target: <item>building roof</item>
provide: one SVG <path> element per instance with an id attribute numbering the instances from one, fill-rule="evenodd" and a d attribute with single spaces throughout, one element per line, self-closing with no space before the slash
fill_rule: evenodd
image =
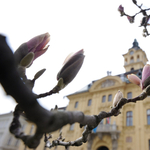
<path id="1" fill-rule="evenodd" d="M 12 116 L 13 114 L 13 112 L 11 111 L 7 113 L 0 114 L 0 117 L 5 115 L 5 116 L 7 115 L 10 116 L 8 115 Z"/>
<path id="2" fill-rule="evenodd" d="M 142 74 L 142 67 L 141 69 L 133 70 L 132 70 L 128 72 L 126 72 L 122 74 L 116 75 L 116 76 L 120 77 L 121 80 L 126 83 L 130 83 L 130 82 L 127 77 L 127 75 L 132 74 L 136 74 L 141 80 Z M 79 90 L 74 93 L 68 95 L 65 97 L 69 96 L 74 95 L 81 93 L 88 92 L 91 87 L 92 86 L 94 82 L 98 81 L 99 80 L 95 80 L 93 81 L 81 89 Z"/>

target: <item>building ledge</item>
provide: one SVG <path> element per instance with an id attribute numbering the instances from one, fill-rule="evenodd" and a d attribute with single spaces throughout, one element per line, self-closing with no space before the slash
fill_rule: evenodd
<path id="1" fill-rule="evenodd" d="M 93 133 L 99 133 L 97 132 L 105 133 L 118 132 L 119 132 L 117 128 L 117 125 L 115 124 L 99 124 L 94 130 L 93 128 Z"/>

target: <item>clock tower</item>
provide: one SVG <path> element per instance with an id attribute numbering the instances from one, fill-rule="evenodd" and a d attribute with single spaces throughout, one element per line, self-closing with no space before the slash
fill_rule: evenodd
<path id="1" fill-rule="evenodd" d="M 124 67 L 127 73 L 128 72 L 134 70 L 136 70 L 144 67 L 144 66 L 147 62 L 148 60 L 145 52 L 140 48 L 138 43 L 136 39 L 135 39 L 133 43 L 133 44 L 132 48 L 129 49 L 127 53 L 123 55 L 124 59 Z"/>

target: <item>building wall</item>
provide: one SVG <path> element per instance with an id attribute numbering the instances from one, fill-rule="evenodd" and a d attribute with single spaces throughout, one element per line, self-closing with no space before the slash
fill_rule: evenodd
<path id="1" fill-rule="evenodd" d="M 13 117 L 13 113 L 11 112 L 9 113 L 0 115 L 0 150 L 17 150 L 20 144 L 20 140 L 16 139 L 9 131 L 9 127 L 12 121 Z M 23 126 L 22 130 L 24 130 L 26 125 L 26 121 L 22 118 L 20 118 L 21 124 L 23 125 L 22 128 Z"/>

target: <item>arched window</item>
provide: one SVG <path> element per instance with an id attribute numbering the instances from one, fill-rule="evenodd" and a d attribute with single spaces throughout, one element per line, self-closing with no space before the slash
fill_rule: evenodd
<path id="1" fill-rule="evenodd" d="M 106 98 L 105 94 L 102 98 L 102 102 L 103 104 L 106 100 Z"/>
<path id="2" fill-rule="evenodd" d="M 140 61 L 140 57 L 141 56 L 137 55 L 137 62 Z"/>
<path id="3" fill-rule="evenodd" d="M 112 94 L 109 94 L 108 99 L 109 102 L 112 101 Z"/>
<path id="4" fill-rule="evenodd" d="M 132 98 L 132 92 L 128 92 L 127 94 L 127 98 Z"/>
<path id="5" fill-rule="evenodd" d="M 128 111 L 126 114 L 126 126 L 132 126 L 133 124 L 133 115 L 132 111 Z"/>
<path id="6" fill-rule="evenodd" d="M 134 61 L 134 57 L 132 56 L 130 60 L 130 63 L 133 63 Z"/>
<path id="7" fill-rule="evenodd" d="M 150 125 L 150 109 L 148 109 L 147 112 L 147 124 Z"/>
<path id="8" fill-rule="evenodd" d="M 75 104 L 74 108 L 77 108 L 78 106 L 78 100 Z"/>
<path id="9" fill-rule="evenodd" d="M 125 65 L 127 65 L 128 64 L 127 59 L 126 57 L 125 61 Z"/>
<path id="10" fill-rule="evenodd" d="M 92 103 L 92 99 L 89 99 L 88 102 L 88 106 L 91 106 Z"/>

